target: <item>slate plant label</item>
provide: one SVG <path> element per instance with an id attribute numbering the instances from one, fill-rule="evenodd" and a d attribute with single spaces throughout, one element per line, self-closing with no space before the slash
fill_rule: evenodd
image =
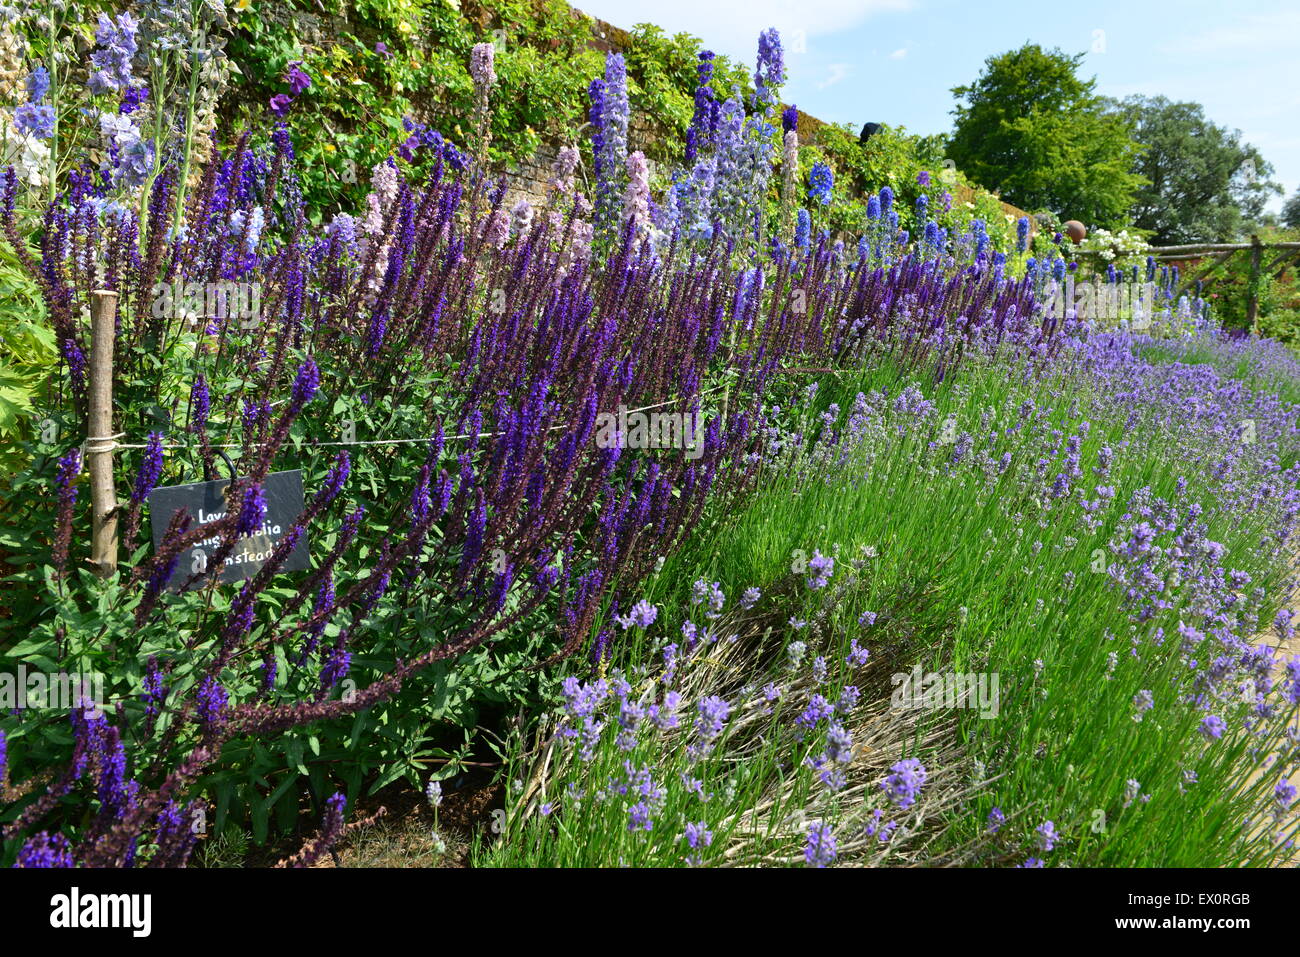
<path id="1" fill-rule="evenodd" d="M 268 474 L 263 484 L 267 508 L 266 521 L 258 531 L 240 539 L 221 567 L 218 581 L 235 582 L 253 577 L 265 563 L 282 537 L 289 532 L 304 510 L 304 499 L 301 469 Z M 178 509 L 187 512 L 196 527 L 212 523 L 227 515 L 225 492 L 230 480 L 216 480 L 207 482 L 155 488 L 148 496 L 153 544 L 156 553 L 172 517 Z M 208 573 L 200 582 L 210 580 L 219 540 L 215 537 L 201 541 L 182 555 L 168 586 L 175 589 L 196 573 Z M 306 531 L 281 567 L 280 572 L 306 570 L 311 566 Z"/>

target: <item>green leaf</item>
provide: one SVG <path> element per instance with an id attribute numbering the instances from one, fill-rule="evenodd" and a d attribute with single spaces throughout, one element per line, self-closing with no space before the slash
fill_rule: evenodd
<path id="1" fill-rule="evenodd" d="M 304 756 L 304 745 L 301 739 L 292 735 L 285 740 L 285 754 L 288 764 L 298 770 L 304 776 L 308 774 L 308 770 L 303 760 Z"/>

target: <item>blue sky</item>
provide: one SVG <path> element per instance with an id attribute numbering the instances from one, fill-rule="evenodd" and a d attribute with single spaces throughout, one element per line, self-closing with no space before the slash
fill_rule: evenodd
<path id="1" fill-rule="evenodd" d="M 1258 147 L 1289 197 L 1300 187 L 1300 3 L 1284 2 L 1102 0 L 1090 3 L 1016 3 L 997 0 L 590 0 L 575 0 L 581 10 L 624 28 L 650 21 L 671 32 L 685 31 L 700 37 L 707 47 L 753 66 L 758 32 L 771 25 L 781 30 L 787 53 L 787 82 L 782 98 L 829 122 L 888 122 L 925 135 L 951 129 L 952 88 L 977 77 L 986 57 L 1030 42 L 1086 55 L 1081 72 L 1097 78 L 1097 92 L 1107 96 L 1156 95 L 1203 104 L 1211 121 L 1241 131 L 1244 139 Z M 1283 201 L 1280 196 L 1269 204 L 1276 211 Z"/>

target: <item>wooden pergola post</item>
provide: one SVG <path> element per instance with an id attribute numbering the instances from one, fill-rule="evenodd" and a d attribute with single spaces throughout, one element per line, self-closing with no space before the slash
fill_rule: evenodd
<path id="1" fill-rule="evenodd" d="M 115 291 L 97 290 L 92 293 L 91 318 L 91 348 L 88 405 L 88 438 L 86 456 L 91 488 L 92 510 L 92 537 L 90 561 L 98 578 L 108 578 L 115 572 L 118 550 L 117 503 L 113 469 L 113 363 L 116 316 L 118 295 Z"/>
<path id="2" fill-rule="evenodd" d="M 1249 291 L 1246 313 L 1247 322 L 1251 329 L 1253 335 L 1258 335 L 1258 286 L 1261 269 L 1262 247 L 1258 235 L 1251 234 L 1251 263 L 1250 268 Z"/>

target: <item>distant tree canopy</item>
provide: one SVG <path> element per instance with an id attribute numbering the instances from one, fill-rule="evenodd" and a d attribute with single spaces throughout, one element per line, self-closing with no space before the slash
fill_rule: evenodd
<path id="1" fill-rule="evenodd" d="M 1281 216 L 1281 221 L 1284 226 L 1294 229 L 1300 229 L 1300 188 L 1297 188 L 1297 192 L 1287 200 L 1282 209 Z"/>
<path id="2" fill-rule="evenodd" d="M 1134 137 L 1144 148 L 1131 169 L 1146 181 L 1138 189 L 1132 212 L 1134 225 L 1153 232 L 1152 242 L 1159 245 L 1228 240 L 1239 236 L 1244 226 L 1260 222 L 1268 197 L 1281 189 L 1268 179 L 1273 170 L 1254 146 L 1242 142 L 1240 132 L 1216 125 L 1207 118 L 1200 103 L 1173 102 L 1162 96 L 1151 97 L 1131 96 L 1113 105 L 1132 127 Z"/>
<path id="3" fill-rule="evenodd" d="M 1045 208 L 1062 217 L 1078 219 L 1091 226 L 1123 226 L 1142 178 L 1133 170 L 1140 149 L 1131 137 L 1127 118 L 1094 93 L 1095 79 L 1083 80 L 1076 73 L 1083 57 L 1028 44 L 1019 49 L 990 57 L 976 82 L 952 89 L 958 100 L 949 152 L 957 167 L 981 186 L 999 192 L 1005 200 L 1030 210 Z"/>

